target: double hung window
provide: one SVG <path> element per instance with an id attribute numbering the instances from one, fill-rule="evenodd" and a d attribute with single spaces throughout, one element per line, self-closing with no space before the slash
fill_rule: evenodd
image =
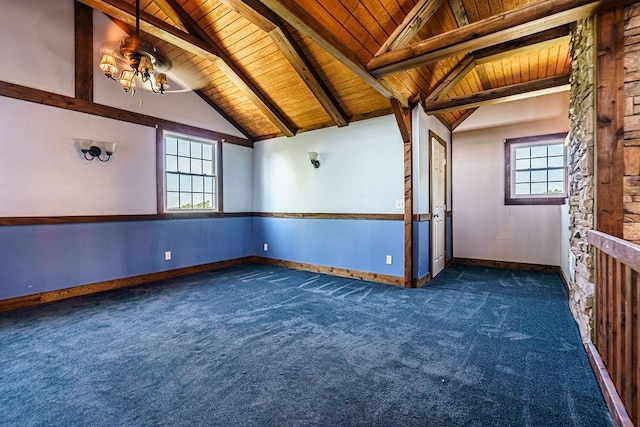
<path id="1" fill-rule="evenodd" d="M 165 212 L 180 211 L 218 211 L 218 147 L 219 141 L 200 139 L 178 134 L 165 132 L 164 137 L 164 190 Z"/>
<path id="2" fill-rule="evenodd" d="M 505 204 L 563 204 L 567 196 L 567 157 L 564 143 L 567 133 L 521 138 L 509 139 L 505 140 Z"/>

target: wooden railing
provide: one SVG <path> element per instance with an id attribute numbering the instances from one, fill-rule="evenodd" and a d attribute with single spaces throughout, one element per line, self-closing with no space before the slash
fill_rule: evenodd
<path id="1" fill-rule="evenodd" d="M 618 425 L 629 425 L 631 420 L 636 426 L 640 426 L 640 399 L 639 395 L 640 379 L 640 320 L 638 313 L 640 302 L 640 246 L 618 238 L 596 231 L 589 231 L 588 242 L 596 248 L 595 311 L 595 330 L 594 339 L 595 347 L 604 365 L 617 394 L 626 411 L 621 417 L 612 412 Z M 605 392 L 610 408 L 612 402 Z M 598 378 L 605 390 L 602 379 Z"/>

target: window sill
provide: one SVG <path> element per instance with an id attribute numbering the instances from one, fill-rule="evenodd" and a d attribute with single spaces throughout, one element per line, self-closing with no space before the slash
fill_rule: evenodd
<path id="1" fill-rule="evenodd" d="M 504 205 L 561 205 L 566 204 L 567 199 L 566 195 L 562 197 L 545 197 L 533 198 L 535 197 L 527 198 L 505 198 Z"/>

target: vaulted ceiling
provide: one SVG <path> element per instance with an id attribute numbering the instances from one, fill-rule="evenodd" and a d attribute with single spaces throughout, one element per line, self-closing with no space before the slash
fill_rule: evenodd
<path id="1" fill-rule="evenodd" d="M 172 72 L 251 139 L 256 140 L 331 126 L 346 126 L 352 121 L 391 113 L 393 98 L 406 107 L 419 104 L 453 130 L 480 104 L 502 98 L 565 89 L 569 79 L 569 24 L 592 13 L 603 2 L 578 0 L 205 0 L 140 0 L 142 38 L 150 42 L 173 63 Z M 130 33 L 135 22 L 135 0 L 79 0 L 85 4 L 106 14 Z"/>

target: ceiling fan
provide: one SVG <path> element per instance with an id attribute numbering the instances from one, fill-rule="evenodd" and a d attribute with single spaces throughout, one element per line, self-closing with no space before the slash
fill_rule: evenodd
<path id="1" fill-rule="evenodd" d="M 107 78 L 117 81 L 121 84 L 125 92 L 133 90 L 135 94 L 135 88 L 138 84 L 142 85 L 148 83 L 151 90 L 158 94 L 164 94 L 169 87 L 166 73 L 172 66 L 171 62 L 160 54 L 153 45 L 141 39 L 139 34 L 140 30 L 140 1 L 136 0 L 136 24 L 135 35 L 124 37 L 118 42 L 107 43 L 101 47 L 102 58 L 99 66 Z M 114 77 L 120 68 L 122 70 L 118 77 Z"/>

